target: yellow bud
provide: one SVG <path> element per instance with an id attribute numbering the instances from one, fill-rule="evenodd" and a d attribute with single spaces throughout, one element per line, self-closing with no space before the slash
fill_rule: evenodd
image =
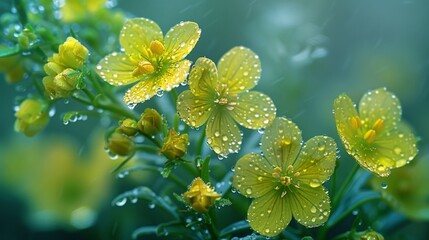
<path id="1" fill-rule="evenodd" d="M 130 154 L 134 151 L 134 143 L 131 138 L 123 134 L 116 132 L 115 132 L 109 137 L 108 142 L 106 147 L 114 154 L 116 154 L 122 156 L 126 156 Z"/>
<path id="2" fill-rule="evenodd" d="M 137 123 L 135 120 L 126 118 L 128 119 L 125 119 L 121 121 L 120 120 L 120 125 L 118 129 L 121 132 L 128 136 L 133 136 L 137 133 L 138 129 L 137 127 Z"/>
<path id="3" fill-rule="evenodd" d="M 162 118 L 160 114 L 155 110 L 150 108 L 146 108 L 144 112 L 141 116 L 141 118 L 138 122 L 138 127 L 141 132 L 148 135 L 153 135 L 159 132 L 161 128 L 162 120 Z"/>
<path id="4" fill-rule="evenodd" d="M 68 92 L 69 94 L 76 89 L 76 86 L 78 82 L 81 73 L 70 68 L 67 68 L 59 74 L 58 75 L 54 77 L 54 81 L 53 81 L 57 88 Z"/>
<path id="5" fill-rule="evenodd" d="M 165 48 L 163 44 L 159 41 L 157 40 L 155 40 L 150 43 L 150 49 L 153 53 L 157 55 L 161 55 L 164 52 Z"/>
<path id="6" fill-rule="evenodd" d="M 51 61 L 51 62 L 46 63 L 43 68 L 46 74 L 48 74 L 50 76 L 54 77 L 58 74 L 62 72 L 64 69 L 64 67 L 59 64 L 55 62 Z"/>
<path id="7" fill-rule="evenodd" d="M 72 37 L 68 37 L 66 41 L 66 42 L 59 46 L 59 52 L 58 54 L 60 58 L 61 63 L 67 67 L 75 69 L 80 69 L 85 61 L 87 60 L 88 56 L 88 52 L 87 48 L 82 45 L 79 41 Z"/>
<path id="8" fill-rule="evenodd" d="M 31 46 L 37 38 L 37 36 L 28 29 L 26 27 L 18 36 L 18 44 L 21 50 L 22 49 L 27 49 L 31 47 Z"/>
<path id="9" fill-rule="evenodd" d="M 15 131 L 20 132 L 24 134 L 29 137 L 33 136 L 42 130 L 48 124 L 49 120 L 48 112 L 46 106 L 41 102 L 37 100 L 33 99 L 27 99 L 22 102 L 18 110 L 15 115 L 17 119 L 16 119 L 14 127 Z"/>
<path id="10" fill-rule="evenodd" d="M 214 191 L 211 187 L 204 183 L 204 182 L 200 177 L 194 179 L 190 186 L 189 185 L 188 191 L 183 194 L 184 199 L 188 202 L 193 209 L 198 212 L 206 212 L 215 202 L 215 201 L 221 197 L 221 195 Z"/>
<path id="11" fill-rule="evenodd" d="M 384 240 L 384 238 L 381 234 L 374 231 L 370 229 L 364 232 L 361 232 L 354 234 L 359 237 L 360 240 Z"/>
<path id="12" fill-rule="evenodd" d="M 11 55 L 13 56 L 4 57 L 0 58 L 0 72 L 4 72 L 5 74 L 6 81 L 9 83 L 15 83 L 23 79 L 25 73 L 24 69 L 23 58 L 19 55 Z M 4 48 L 4 46 L 0 44 L 0 49 Z"/>
<path id="13" fill-rule="evenodd" d="M 173 160 L 181 157 L 184 156 L 187 150 L 188 144 L 188 134 L 184 134 L 180 135 L 173 129 L 170 129 L 168 136 L 167 136 L 161 149 L 161 153 L 162 153 L 169 159 Z"/>

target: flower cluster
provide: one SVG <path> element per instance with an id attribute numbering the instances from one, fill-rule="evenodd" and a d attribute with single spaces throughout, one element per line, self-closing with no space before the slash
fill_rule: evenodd
<path id="1" fill-rule="evenodd" d="M 63 98 L 69 96 L 76 88 L 81 77 L 83 66 L 88 57 L 88 50 L 79 41 L 72 37 L 68 37 L 65 43 L 59 46 L 59 52 L 48 58 L 48 62 L 44 66 L 44 70 L 48 76 L 43 78 L 43 84 L 47 93 L 51 99 Z"/>

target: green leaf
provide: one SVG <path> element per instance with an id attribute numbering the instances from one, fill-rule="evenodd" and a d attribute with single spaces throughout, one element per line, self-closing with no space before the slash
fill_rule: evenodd
<path id="1" fill-rule="evenodd" d="M 81 114 L 77 111 L 69 111 L 71 112 L 66 112 L 63 117 L 63 122 L 66 126 L 69 122 L 73 122 L 77 121 L 78 115 Z"/>
<path id="2" fill-rule="evenodd" d="M 133 239 L 137 239 L 139 236 L 144 235 L 156 234 L 157 230 L 157 226 L 146 226 L 138 228 L 137 229 L 133 231 L 132 237 Z"/>
<path id="3" fill-rule="evenodd" d="M 165 223 L 158 225 L 157 230 L 157 236 L 161 237 L 162 236 L 175 236 L 186 237 L 186 239 L 193 239 L 197 240 L 202 239 L 202 238 L 201 234 L 195 231 L 190 230 L 190 229 L 183 225 L 183 223 L 179 221 L 173 221 L 171 222 Z"/>
<path id="4" fill-rule="evenodd" d="M 179 195 L 175 193 L 173 193 L 173 195 L 176 199 L 177 200 L 183 204 L 187 206 L 189 206 L 189 204 L 184 198 L 182 195 Z"/>
<path id="5" fill-rule="evenodd" d="M 129 191 L 123 193 L 114 198 L 113 202 L 112 200 L 112 205 L 123 206 L 127 201 L 129 199 L 131 200 L 137 198 L 144 199 L 153 203 L 174 217 L 174 218 L 179 219 L 179 216 L 177 212 L 177 206 L 172 204 L 171 200 L 168 199 L 164 197 L 159 196 L 149 188 L 144 186 L 141 186 Z"/>
<path id="6" fill-rule="evenodd" d="M 221 198 L 217 200 L 216 200 L 214 205 L 219 208 L 232 205 L 232 203 L 229 199 Z"/>
<path id="7" fill-rule="evenodd" d="M 16 45 L 12 47 L 4 47 L 0 48 L 0 58 L 7 57 L 18 54 L 20 51 L 19 47 L 20 46 Z"/>
<path id="8" fill-rule="evenodd" d="M 244 220 L 242 221 L 240 221 L 233 223 L 221 230 L 219 236 L 222 237 L 228 237 L 228 235 L 235 234 L 233 233 L 244 231 L 250 229 L 250 226 L 248 222 Z"/>
<path id="9" fill-rule="evenodd" d="M 165 163 L 163 168 L 161 172 L 161 175 L 165 178 L 169 177 L 170 174 L 173 169 L 177 165 L 175 161 L 167 160 L 167 162 Z"/>

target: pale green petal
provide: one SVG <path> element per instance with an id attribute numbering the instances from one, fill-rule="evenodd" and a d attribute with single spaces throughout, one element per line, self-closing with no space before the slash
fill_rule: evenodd
<path id="1" fill-rule="evenodd" d="M 173 61 L 178 61 L 185 58 L 192 50 L 196 44 L 199 39 L 201 32 L 197 23 L 191 22 L 181 22 L 170 29 L 167 33 L 165 37 L 165 51 L 164 56 L 165 56 Z"/>
<path id="2" fill-rule="evenodd" d="M 254 200 L 251 204 L 248 211 L 248 218 L 250 226 L 256 231 L 262 235 L 267 236 L 275 236 L 279 234 L 287 227 L 290 222 L 292 217 L 291 204 L 285 198 L 281 198 L 280 194 L 274 190 Z"/>
<path id="3" fill-rule="evenodd" d="M 312 187 L 317 187 L 324 183 L 332 174 L 335 168 L 336 157 L 336 153 L 337 149 L 335 141 L 331 138 L 326 136 L 316 136 L 307 141 L 301 151 L 301 152 L 293 166 L 294 168 L 294 172 L 299 172 L 300 175 L 296 178 L 301 182 L 309 185 Z"/>
<path id="4" fill-rule="evenodd" d="M 146 79 L 139 82 L 130 89 L 128 90 L 127 91 L 124 97 L 124 101 L 125 103 L 130 105 L 140 103 L 150 99 L 151 98 L 156 94 L 158 87 L 155 83 L 154 79 Z"/>
<path id="5" fill-rule="evenodd" d="M 126 85 L 134 82 L 138 80 L 139 78 L 132 75 L 133 70 L 137 67 L 133 63 L 128 57 L 128 56 L 123 53 L 114 52 L 114 53 L 108 55 L 100 61 L 96 67 L 96 71 L 99 76 L 104 80 L 110 84 L 115 86 Z"/>
<path id="6" fill-rule="evenodd" d="M 342 94 L 334 101 L 334 115 L 336 123 L 337 131 L 348 153 L 351 154 L 351 150 L 353 147 L 362 136 L 360 136 L 356 127 L 360 125 L 360 119 L 352 101 L 348 95 Z"/>
<path id="7" fill-rule="evenodd" d="M 291 206 L 294 218 L 300 223 L 305 226 L 310 228 L 319 226 L 323 224 L 327 221 L 330 214 L 330 202 L 329 197 L 326 191 L 323 186 L 321 186 L 314 188 L 309 186 L 305 184 L 301 184 L 299 188 L 293 188 L 290 193 L 289 191 L 286 195 L 288 202 Z"/>
<path id="8" fill-rule="evenodd" d="M 226 85 L 226 93 L 230 95 L 234 95 L 241 92 L 251 89 L 257 84 L 260 78 L 261 66 L 259 58 L 254 52 L 247 48 L 243 47 L 235 47 L 228 51 L 220 60 L 218 64 L 219 79 L 221 83 Z"/>
<path id="9" fill-rule="evenodd" d="M 383 88 L 379 88 L 381 89 L 374 90 L 367 93 L 363 96 L 359 104 L 359 112 L 360 116 L 364 123 L 363 124 L 365 129 L 370 129 L 376 121 L 378 119 L 382 119 L 384 127 L 380 130 L 383 132 L 383 130 L 387 130 L 393 127 L 396 123 L 400 121 L 401 117 L 401 106 L 397 97 L 392 93 Z"/>
<path id="10" fill-rule="evenodd" d="M 120 33 L 120 43 L 126 54 L 136 60 L 147 59 L 151 58 L 150 45 L 151 41 L 157 40 L 163 43 L 163 36 L 162 31 L 158 25 L 153 21 L 148 19 L 142 18 L 134 18 L 126 21 Z"/>
<path id="11" fill-rule="evenodd" d="M 360 165 L 361 165 L 370 171 L 382 177 L 387 177 L 390 173 L 391 169 L 401 167 L 407 164 L 409 161 L 413 160 L 417 153 L 416 139 L 412 131 L 405 123 L 399 122 L 396 126 L 383 136 L 377 139 L 370 145 L 363 140 L 361 146 L 355 151 L 353 156 L 357 159 Z"/>
<path id="12" fill-rule="evenodd" d="M 232 117 L 224 109 L 214 108 L 212 113 L 208 120 L 206 128 L 206 132 L 207 142 L 213 150 L 213 151 L 219 155 L 226 156 L 231 153 L 239 152 L 240 147 L 242 139 L 241 133 L 237 125 L 234 121 Z"/>
<path id="13" fill-rule="evenodd" d="M 233 181 L 233 186 L 243 195 L 247 197 L 252 197 L 256 198 L 266 194 L 270 191 L 274 189 L 276 180 L 272 176 L 274 168 L 265 158 L 258 154 L 247 154 L 238 160 L 234 169 L 235 169 Z"/>
<path id="14" fill-rule="evenodd" d="M 276 109 L 273 102 L 270 97 L 264 94 L 254 91 L 250 91 L 252 92 L 247 92 L 240 95 L 237 101 L 233 106 L 233 110 L 231 110 L 231 114 L 236 121 L 241 125 L 247 128 L 254 129 L 263 128 L 267 126 L 274 120 L 276 113 Z"/>
<path id="15" fill-rule="evenodd" d="M 158 75 L 154 75 L 154 76 L 157 80 L 156 79 L 156 84 L 158 88 L 165 91 L 169 91 L 175 87 L 179 86 L 178 85 L 186 80 L 190 68 L 191 62 L 188 60 L 184 60 L 179 62 L 178 62 L 170 64 L 170 65 L 166 71 L 166 72 L 161 73 Z"/>
<path id="16" fill-rule="evenodd" d="M 288 166 L 293 164 L 301 148 L 302 142 L 301 132 L 299 129 L 293 122 L 285 118 L 276 118 L 270 126 L 265 129 L 265 132 L 261 140 L 262 144 L 262 150 L 266 158 L 274 165 L 284 169 Z"/>
<path id="17" fill-rule="evenodd" d="M 217 98 L 216 91 L 218 84 L 218 75 L 217 70 L 215 64 L 209 58 L 200 57 L 193 66 L 189 76 L 189 83 L 190 89 L 194 95 L 199 96 L 205 96 L 215 98 Z"/>
<path id="18" fill-rule="evenodd" d="M 200 126 L 204 124 L 207 120 L 211 113 L 213 102 L 209 101 L 205 98 L 194 96 L 190 90 L 182 92 L 178 97 L 177 104 L 177 111 L 181 119 L 188 125 L 195 128 Z"/>

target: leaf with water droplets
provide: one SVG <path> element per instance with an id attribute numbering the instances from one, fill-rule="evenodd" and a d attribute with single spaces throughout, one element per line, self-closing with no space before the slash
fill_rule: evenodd
<path id="1" fill-rule="evenodd" d="M 207 58 L 201 57 L 196 62 L 193 66 L 189 76 L 189 83 L 190 89 L 194 95 L 209 98 L 211 96 L 216 97 L 216 92 L 218 85 L 218 75 L 216 67 L 213 61 Z"/>
<path id="2" fill-rule="evenodd" d="M 331 138 L 326 136 L 316 136 L 307 141 L 301 151 L 301 152 L 293 166 L 295 172 L 299 172 L 299 176 L 297 176 L 297 180 L 313 187 L 317 187 L 324 183 L 332 174 L 334 170 L 335 166 L 336 158 L 336 151 L 337 149 L 335 141 Z"/>
<path id="3" fill-rule="evenodd" d="M 276 109 L 273 102 L 270 97 L 266 95 L 256 91 L 253 91 L 241 94 L 238 99 L 235 103 L 231 102 L 230 105 L 231 109 L 233 107 L 231 114 L 236 121 L 241 125 L 247 128 L 254 129 L 262 128 L 267 126 L 274 120 L 276 113 Z"/>
<path id="4" fill-rule="evenodd" d="M 136 68 L 135 64 L 131 61 L 127 55 L 123 53 L 114 52 L 108 55 L 101 60 L 96 67 L 96 71 L 99 76 L 104 80 L 108 82 L 109 84 L 118 86 L 122 85 L 126 85 L 134 82 L 138 80 L 139 78 L 132 75 L 133 70 Z"/>
<path id="5" fill-rule="evenodd" d="M 268 193 L 254 200 L 251 204 L 248 211 L 248 218 L 250 226 L 256 231 L 262 235 L 267 236 L 275 236 L 282 232 L 285 227 L 290 223 L 292 216 L 291 203 L 281 198 L 278 191 L 273 190 Z"/>
<path id="6" fill-rule="evenodd" d="M 359 104 L 359 110 L 360 118 L 365 121 L 364 125 L 369 125 L 365 128 L 371 128 L 375 122 L 379 119 L 383 120 L 383 124 L 384 126 L 381 130 L 380 135 L 386 130 L 393 128 L 396 123 L 400 121 L 401 117 L 401 106 L 397 97 L 393 93 L 386 91 L 383 87 L 372 91 L 370 91 L 363 96 Z"/>
<path id="7" fill-rule="evenodd" d="M 201 32 L 197 23 L 191 22 L 181 22 L 170 29 L 167 33 L 165 37 L 165 55 L 176 61 L 185 58 L 192 50 L 196 44 L 199 39 Z"/>
<path id="8" fill-rule="evenodd" d="M 301 144 L 302 138 L 300 129 L 291 121 L 285 118 L 276 118 L 270 126 L 265 129 L 265 132 L 261 140 L 262 144 L 262 150 L 267 159 L 274 165 L 279 167 L 285 169 L 294 162 L 301 148 Z"/>
<path id="9" fill-rule="evenodd" d="M 266 194 L 276 186 L 272 183 L 276 181 L 272 176 L 272 174 L 274 167 L 264 158 L 258 154 L 248 154 L 238 160 L 235 166 L 235 173 L 233 179 L 233 186 L 242 194 L 247 197 L 259 197 Z"/>
<path id="10" fill-rule="evenodd" d="M 177 100 L 177 111 L 181 119 L 188 125 L 195 128 L 200 126 L 204 124 L 207 120 L 211 113 L 210 108 L 213 104 L 213 102 L 209 101 L 205 98 L 194 96 L 190 90 L 182 92 L 179 96 Z"/>
<path id="11" fill-rule="evenodd" d="M 231 153 L 237 152 L 239 151 L 242 138 L 241 133 L 237 125 L 234 121 L 232 117 L 223 109 L 214 109 L 211 115 L 208 120 L 206 128 L 206 132 L 207 142 L 213 150 L 219 155 L 226 156 Z"/>
<path id="12" fill-rule="evenodd" d="M 163 41 L 163 36 L 162 31 L 156 23 L 151 20 L 143 18 L 134 18 L 126 21 L 120 33 L 120 43 L 126 54 L 131 57 L 137 60 L 142 58 L 147 59 L 151 58 L 150 45 L 151 42 L 157 40 L 161 42 Z"/>
<path id="13" fill-rule="evenodd" d="M 291 204 L 291 207 L 294 217 L 298 222 L 307 227 L 316 227 L 321 225 L 325 223 L 328 219 L 330 212 L 330 202 L 329 197 L 326 191 L 323 186 L 321 186 L 314 188 L 307 185 L 303 184 L 298 188 L 293 188 L 293 194 L 285 195 L 289 198 L 288 204 Z"/>
<path id="14" fill-rule="evenodd" d="M 223 55 L 218 64 L 219 79 L 221 83 L 226 84 L 229 94 L 232 95 L 252 89 L 258 82 L 260 78 L 261 66 L 259 58 L 254 52 L 247 48 L 243 47 L 235 47 Z"/>

